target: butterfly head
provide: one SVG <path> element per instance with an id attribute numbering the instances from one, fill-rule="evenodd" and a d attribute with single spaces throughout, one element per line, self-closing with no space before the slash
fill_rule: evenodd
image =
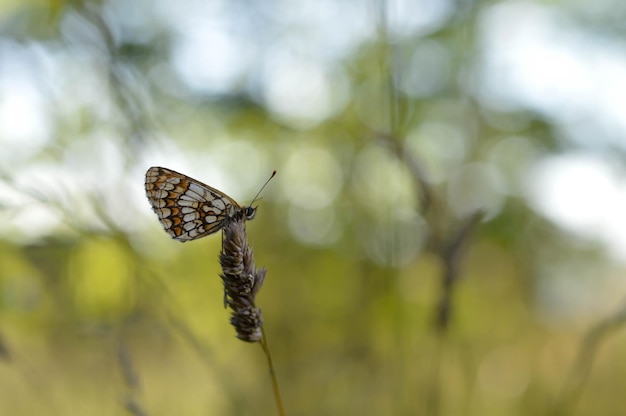
<path id="1" fill-rule="evenodd" d="M 243 209 L 243 213 L 245 216 L 247 220 L 251 220 L 255 217 L 256 213 L 257 207 L 253 207 L 252 204 L 256 201 L 260 199 L 259 196 L 262 191 L 269 182 L 276 174 L 276 170 L 274 170 L 269 178 L 261 188 L 257 194 L 252 201 L 251 204 Z"/>
<path id="2" fill-rule="evenodd" d="M 244 214 L 247 220 L 251 220 L 255 217 L 256 213 L 257 207 L 248 206 L 244 208 Z"/>

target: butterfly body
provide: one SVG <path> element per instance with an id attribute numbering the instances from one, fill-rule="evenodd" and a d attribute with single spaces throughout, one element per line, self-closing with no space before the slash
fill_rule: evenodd
<path id="1" fill-rule="evenodd" d="M 218 190 L 180 173 L 161 167 L 150 167 L 146 173 L 145 182 L 146 195 L 154 211 L 157 215 L 166 232 L 174 239 L 183 242 L 200 238 L 218 231 L 235 219 L 252 220 L 256 213 L 256 208 L 251 206 L 242 207 L 229 196 Z"/>

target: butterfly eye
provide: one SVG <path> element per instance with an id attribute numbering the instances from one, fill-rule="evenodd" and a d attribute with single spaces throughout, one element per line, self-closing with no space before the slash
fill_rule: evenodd
<path id="1" fill-rule="evenodd" d="M 247 220 L 251 220 L 255 217 L 256 213 L 256 207 L 249 206 L 245 208 L 245 215 Z"/>

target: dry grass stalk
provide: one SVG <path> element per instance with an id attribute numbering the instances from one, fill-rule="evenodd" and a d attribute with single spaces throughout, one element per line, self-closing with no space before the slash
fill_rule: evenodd
<path id="1" fill-rule="evenodd" d="M 222 269 L 221 277 L 224 283 L 225 295 L 225 304 L 232 309 L 231 323 L 235 328 L 239 339 L 249 342 L 258 342 L 262 340 L 262 326 L 263 322 L 261 310 L 255 307 L 255 297 L 262 285 L 265 278 L 266 269 L 256 269 L 252 249 L 248 244 L 244 219 L 234 219 L 223 228 L 222 239 L 222 249 L 219 258 Z"/>
<path id="2" fill-rule="evenodd" d="M 241 216 L 234 218 L 224 226 L 222 236 L 222 249 L 219 258 L 222 269 L 221 277 L 223 281 L 225 292 L 225 305 L 231 308 L 232 312 L 230 322 L 235 328 L 239 339 L 249 342 L 258 342 L 261 346 L 267 359 L 279 416 L 284 416 L 285 412 L 267 340 L 263 331 L 263 322 L 261 310 L 255 306 L 255 298 L 265 280 L 266 268 L 256 269 L 252 249 L 248 244 L 245 226 L 245 219 Z"/>

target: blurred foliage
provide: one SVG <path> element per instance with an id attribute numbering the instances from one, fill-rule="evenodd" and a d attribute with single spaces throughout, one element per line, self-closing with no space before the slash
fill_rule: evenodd
<path id="1" fill-rule="evenodd" d="M 274 167 L 279 173 L 263 193 L 256 219 L 247 225 L 257 264 L 269 270 L 258 300 L 288 414 L 442 415 L 621 414 L 626 370 L 623 267 L 609 259 L 602 245 L 558 226 L 540 214 L 527 193 L 528 178 L 539 161 L 566 151 L 597 152 L 623 162 L 617 145 L 594 146 L 569 139 L 561 119 L 539 108 L 496 102 L 485 85 L 485 20 L 499 6 L 479 1 L 357 2 L 111 1 L 4 1 L 0 6 L 0 374 L 0 413 L 15 415 L 47 414 L 222 415 L 276 414 L 262 348 L 236 340 L 223 304 L 218 261 L 219 235 L 181 245 L 161 230 L 143 194 L 143 174 L 150 165 L 167 166 L 227 192 L 243 204 L 251 199 Z M 583 2 L 553 2 L 552 8 L 590 32 L 602 27 L 624 8 L 606 1 L 613 14 L 587 14 Z M 501 2 L 513 7 L 543 7 L 540 2 Z M 623 30 L 604 33 L 623 43 Z"/>

